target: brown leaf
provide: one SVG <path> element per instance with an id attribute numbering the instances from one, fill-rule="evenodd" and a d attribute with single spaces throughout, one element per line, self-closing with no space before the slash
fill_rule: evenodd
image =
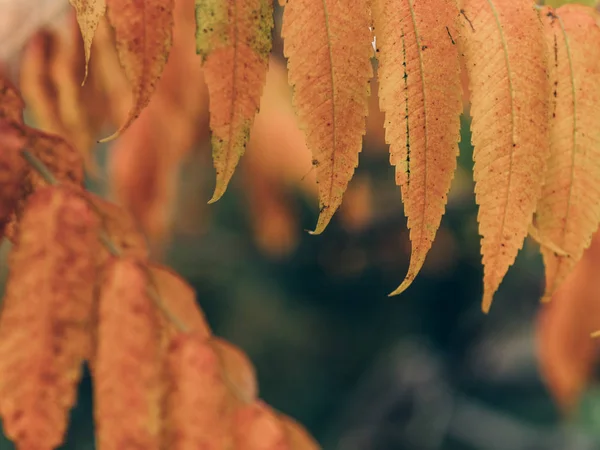
<path id="1" fill-rule="evenodd" d="M 128 128 L 148 104 L 155 90 L 168 58 L 172 43 L 173 14 L 174 0 L 106 0 L 107 16 L 115 31 L 116 44 L 120 62 L 131 84 L 133 96 L 133 104 L 126 120 L 114 134 L 102 141 L 106 141 L 116 137 Z"/>
<path id="2" fill-rule="evenodd" d="M 78 194 L 65 188 L 49 187 L 39 191 L 29 197 L 22 220 L 20 241 L 10 255 L 10 272 L 0 320 L 0 413 L 3 418 L 5 432 L 16 444 L 19 449 L 52 449 L 61 444 L 66 430 L 69 410 L 74 404 L 83 359 L 90 355 L 90 325 L 96 269 L 94 259 L 98 246 L 98 221 Z"/>
<path id="3" fill-rule="evenodd" d="M 166 358 L 166 373 L 167 387 L 166 392 L 164 448 L 171 450 L 226 450 L 231 448 L 232 399 L 226 387 L 218 355 L 203 334 L 179 334 L 171 341 Z"/>
<path id="4" fill-rule="evenodd" d="M 94 389 L 96 435 L 98 450 L 144 449 L 151 450 L 159 448 L 160 420 L 160 388 L 159 339 L 157 311 L 147 294 L 147 279 L 144 269 L 132 259 L 117 259 L 111 264 L 101 291 L 98 312 L 98 343 L 92 372 Z"/>

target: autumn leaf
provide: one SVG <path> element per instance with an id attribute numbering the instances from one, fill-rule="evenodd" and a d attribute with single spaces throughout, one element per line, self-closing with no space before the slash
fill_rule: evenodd
<path id="1" fill-rule="evenodd" d="M 93 39 L 100 20 L 104 16 L 106 9 L 106 0 L 69 0 L 71 5 L 75 8 L 80 29 L 84 44 L 85 60 L 85 72 L 82 85 L 86 82 L 87 77 Z"/>
<path id="2" fill-rule="evenodd" d="M 133 104 L 126 120 L 114 134 L 101 140 L 105 142 L 115 138 L 128 128 L 148 104 L 164 69 L 172 44 L 172 35 L 174 0 L 106 0 L 107 16 L 115 31 L 116 44 L 120 62 L 131 85 L 133 97 Z"/>
<path id="3" fill-rule="evenodd" d="M 197 23 L 196 38 L 197 52 L 201 55 L 204 62 L 204 74 L 209 93 L 210 109 L 210 126 L 212 133 L 213 158 L 217 177 L 215 190 L 209 204 L 217 201 L 224 193 L 238 163 L 245 150 L 255 116 L 259 109 L 260 99 L 265 81 L 271 47 L 271 31 L 273 27 L 273 9 L 272 0 L 196 0 L 196 19 Z"/>
<path id="4" fill-rule="evenodd" d="M 592 338 L 590 334 L 600 329 L 600 302 L 597 301 L 600 295 L 600 285 L 597 281 L 597 275 L 600 268 L 600 234 L 596 233 L 591 245 L 585 252 L 572 271 L 552 295 L 552 301 L 542 306 L 537 319 L 536 332 L 536 345 L 541 375 L 558 404 L 566 411 L 573 410 L 585 388 L 594 376 L 594 369 L 597 364 L 600 346 L 597 338 Z"/>
<path id="5" fill-rule="evenodd" d="M 92 309 L 94 281 L 96 275 L 94 258 L 98 245 L 98 222 L 79 194 L 65 188 L 49 187 L 38 191 L 29 197 L 21 224 L 21 233 L 18 245 L 14 247 L 10 257 L 10 272 L 0 320 L 0 411 L 7 436 L 14 441 L 19 449 L 52 449 L 61 444 L 67 427 L 68 413 L 74 403 L 83 360 L 90 355 L 90 324 Z"/>
<path id="6" fill-rule="evenodd" d="M 234 418 L 234 431 L 236 450 L 291 450 L 287 437 L 286 430 L 277 416 L 264 402 L 258 400 L 250 404 L 241 406 L 236 410 Z"/>
<path id="7" fill-rule="evenodd" d="M 377 45 L 380 108 L 385 113 L 386 142 L 390 144 L 390 161 L 396 168 L 396 183 L 400 185 L 412 244 L 411 262 L 405 280 L 391 295 L 399 294 L 408 288 L 422 267 L 440 224 L 456 165 L 460 135 L 461 91 L 460 68 L 457 48 L 454 38 L 458 39 L 458 11 L 455 0 L 416 1 L 412 0 L 375 0 L 372 5 Z"/>
<path id="8" fill-rule="evenodd" d="M 140 260 L 146 260 L 148 257 L 147 241 L 139 226 L 128 211 L 119 206 L 91 193 L 87 193 L 87 199 L 92 204 L 95 211 L 101 221 L 102 227 L 106 235 L 115 246 L 123 257 L 128 257 Z M 105 248 L 98 260 L 105 264 L 110 258 L 110 254 Z"/>
<path id="9" fill-rule="evenodd" d="M 531 224 L 534 210 L 540 195 L 549 148 L 548 120 L 549 116 L 549 86 L 547 68 L 547 57 L 541 22 L 530 0 L 464 0 L 461 12 L 463 37 L 462 42 L 471 95 L 472 134 L 476 201 L 479 206 L 478 218 L 484 269 L 484 290 L 482 308 L 485 313 L 489 310 L 494 295 L 508 269 L 513 263 Z"/>
<path id="10" fill-rule="evenodd" d="M 147 294 L 147 278 L 144 270 L 133 259 L 116 259 L 107 271 L 100 296 L 98 311 L 98 341 L 92 374 L 93 379 L 97 444 L 99 450 L 116 450 L 135 448 L 151 450 L 159 448 L 160 422 L 160 391 L 159 338 L 157 311 Z"/>
<path id="11" fill-rule="evenodd" d="M 202 311 L 198 306 L 194 289 L 183 278 L 167 267 L 156 265 L 150 265 L 151 284 L 154 286 L 159 297 L 168 311 L 175 317 L 183 321 L 186 328 L 191 332 L 206 339 L 210 336 L 211 332 L 210 328 Z M 166 318 L 162 318 L 164 328 L 167 328 L 167 336 L 172 337 L 180 331 L 171 323 L 167 322 Z"/>
<path id="12" fill-rule="evenodd" d="M 15 136 L 21 136 L 24 142 L 23 147 L 39 160 L 55 181 L 74 188 L 82 188 L 84 176 L 83 161 L 79 152 L 59 136 L 39 131 L 16 122 L 5 123 L 11 130 L 5 129 L 5 132 L 14 133 Z M 16 241 L 19 230 L 19 223 L 27 197 L 38 189 L 49 185 L 43 176 L 37 170 L 28 170 L 24 180 L 21 185 L 20 199 L 11 218 L 11 222 L 7 228 L 6 234 L 9 239 Z"/>
<path id="13" fill-rule="evenodd" d="M 7 225 L 10 220 L 21 195 L 22 186 L 28 171 L 28 167 L 21 154 L 21 150 L 25 148 L 25 140 L 23 136 L 6 122 L 0 119 L 0 239 L 4 237 L 4 232 Z M 13 109 L 7 109 L 6 113 L 9 116 L 17 111 Z"/>
<path id="14" fill-rule="evenodd" d="M 215 337 L 211 340 L 211 344 L 219 357 L 229 388 L 235 393 L 236 397 L 244 402 L 249 403 L 255 400 L 258 394 L 258 389 L 255 369 L 248 357 L 242 350 L 229 342 L 219 338 Z"/>
<path id="15" fill-rule="evenodd" d="M 536 224 L 542 238 L 550 241 L 566 252 L 568 256 L 558 256 L 550 248 L 541 247 L 546 269 L 546 286 L 544 299 L 549 300 L 554 292 L 581 258 L 600 222 L 600 28 L 596 25 L 593 9 L 578 5 L 566 5 L 555 11 L 547 7 L 541 11 L 550 55 L 550 79 L 552 84 L 551 103 L 550 140 L 551 150 L 542 197 L 536 210 Z"/>
<path id="16" fill-rule="evenodd" d="M 320 447 L 316 442 L 299 423 L 287 416 L 281 415 L 280 419 L 286 431 L 290 447 L 290 450 L 318 450 Z"/>
<path id="17" fill-rule="evenodd" d="M 194 0 L 177 0 L 174 12 L 173 47 L 156 91 L 147 107 L 136 121 L 111 148 L 109 164 L 109 170 L 113 195 L 140 223 L 148 237 L 155 254 L 169 241 L 178 191 L 179 172 L 182 162 L 193 148 L 194 144 L 204 135 L 208 135 L 208 97 L 201 66 L 195 53 L 195 41 L 191 37 L 195 30 L 195 17 L 190 12 L 194 6 Z"/>
<path id="18" fill-rule="evenodd" d="M 165 406 L 165 436 L 164 448 L 175 450 L 199 449 L 222 450 L 231 448 L 232 399 L 226 387 L 218 355 L 204 336 L 195 334 L 180 334 L 173 339 L 167 354 L 165 375 L 167 382 Z"/>
<path id="19" fill-rule="evenodd" d="M 342 201 L 342 197 L 358 163 L 358 158 L 366 128 L 365 117 L 368 113 L 369 81 L 372 76 L 371 57 L 373 53 L 368 0 L 325 0 L 318 2 L 310 0 L 289 0 L 285 5 L 281 35 L 284 40 L 284 54 L 288 59 L 289 81 L 294 87 L 294 101 L 301 127 L 305 131 L 307 144 L 313 155 L 313 163 L 316 167 L 320 207 L 320 214 L 314 234 L 319 234 L 324 230 Z"/>

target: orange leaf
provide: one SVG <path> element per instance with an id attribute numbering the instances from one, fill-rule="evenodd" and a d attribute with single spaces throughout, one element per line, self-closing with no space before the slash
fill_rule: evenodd
<path id="1" fill-rule="evenodd" d="M 84 173 L 82 156 L 69 144 L 62 138 L 56 135 L 45 133 L 18 123 L 5 123 L 15 135 L 22 136 L 24 143 L 23 149 L 27 150 L 40 160 L 59 183 L 75 188 L 81 188 L 83 184 Z M 18 235 L 18 225 L 27 196 L 39 188 L 47 186 L 47 182 L 37 171 L 29 170 L 24 181 L 21 186 L 20 200 L 11 219 L 11 223 L 6 231 L 8 238 L 15 241 Z"/>
<path id="2" fill-rule="evenodd" d="M 235 445 L 236 450 L 291 450 L 287 437 L 286 429 L 275 413 L 263 402 L 259 400 L 255 402 L 238 408 L 235 413 L 234 424 Z"/>
<path id="3" fill-rule="evenodd" d="M 130 126 L 148 104 L 155 90 L 168 58 L 172 43 L 173 14 L 174 0 L 106 0 L 108 18 L 115 31 L 116 43 L 120 62 L 131 84 L 133 97 L 133 104 L 126 120 L 113 135 L 101 141 L 105 142 L 115 138 Z"/>
<path id="4" fill-rule="evenodd" d="M 421 2 L 410 0 L 374 0 L 373 5 L 374 26 L 376 30 L 379 66 L 378 71 L 380 107 L 385 114 L 386 140 L 390 145 L 390 162 L 395 166 L 396 184 L 400 186 L 412 245 L 410 265 L 404 281 L 391 295 L 399 294 L 409 287 L 421 269 L 440 225 L 456 165 L 460 136 L 461 90 L 460 69 L 457 46 L 452 36 L 458 37 L 458 10 L 455 0 L 430 0 Z"/>
<path id="5" fill-rule="evenodd" d="M 210 99 L 210 127 L 212 131 L 213 159 L 217 177 L 215 191 L 209 203 L 215 202 L 223 195 L 248 142 L 250 131 L 259 107 L 261 94 L 265 81 L 271 47 L 271 31 L 273 27 L 273 9 L 272 0 L 212 0 L 196 2 L 196 19 L 198 24 L 196 34 L 197 52 L 203 56 L 205 77 Z"/>
<path id="6" fill-rule="evenodd" d="M 548 61 L 542 26 L 533 2 L 529 0 L 463 0 L 461 42 L 470 83 L 475 192 L 479 207 L 478 218 L 484 274 L 483 312 L 489 311 L 493 296 L 522 246 L 532 220 L 534 211 L 540 196 L 549 149 L 549 102 Z"/>
<path id="7" fill-rule="evenodd" d="M 235 391 L 236 397 L 247 403 L 253 402 L 256 398 L 258 394 L 258 389 L 255 369 L 248 357 L 243 351 L 234 345 L 220 338 L 213 338 L 212 345 L 219 356 L 230 388 Z"/>
<path id="8" fill-rule="evenodd" d="M 122 256 L 134 258 L 140 260 L 144 260 L 148 258 L 148 250 L 146 240 L 138 225 L 130 214 L 126 210 L 119 206 L 91 193 L 86 193 L 87 197 L 95 208 L 101 220 L 103 230 L 121 253 Z M 104 261 L 109 258 L 108 253 L 103 249 Z"/>
<path id="9" fill-rule="evenodd" d="M 159 422 L 160 380 L 158 320 L 155 307 L 147 295 L 147 279 L 144 269 L 131 259 L 118 259 L 111 264 L 100 294 L 98 317 L 98 342 L 92 375 L 93 376 L 96 431 L 98 450 L 140 449 L 149 450 L 159 449 Z"/>
<path id="10" fill-rule="evenodd" d="M 543 305 L 539 313 L 537 327 L 537 342 L 540 370 L 551 392 L 559 404 L 567 411 L 576 406 L 580 396 L 586 386 L 592 379 L 598 358 L 600 343 L 597 338 L 592 338 L 590 334 L 600 329 L 600 284 L 597 279 L 600 268 L 600 233 L 596 233 L 590 247 L 554 294 L 551 302 Z"/>
<path id="11" fill-rule="evenodd" d="M 226 450 L 231 448 L 231 436 L 230 431 L 232 398 L 230 397 L 224 382 L 219 357 L 204 336 L 196 334 L 179 334 L 173 340 L 168 350 L 166 361 L 167 392 L 165 412 L 165 448 L 172 450 Z"/>
<path id="12" fill-rule="evenodd" d="M 284 426 L 285 427 L 290 445 L 290 450 L 317 450 L 321 448 L 317 443 L 300 424 L 288 416 L 280 415 L 280 419 Z"/>
<path id="13" fill-rule="evenodd" d="M 536 213 L 536 223 L 542 239 L 551 242 L 565 252 L 568 256 L 558 256 L 550 248 L 541 247 L 546 269 L 546 286 L 544 299 L 548 300 L 582 256 L 600 222 L 600 123 L 600 28 L 596 23 L 593 9 L 579 5 L 566 5 L 554 11 L 548 7 L 541 11 L 545 28 L 547 45 L 550 53 L 550 78 L 553 88 L 550 96 L 552 113 L 550 139 L 551 151 L 545 183 Z"/>
<path id="14" fill-rule="evenodd" d="M 305 131 L 307 144 L 313 155 L 313 162 L 316 167 L 320 206 L 320 214 L 314 234 L 319 234 L 324 230 L 342 201 L 342 197 L 358 163 L 358 155 L 362 147 L 362 138 L 366 130 L 366 116 L 368 112 L 369 84 L 373 72 L 370 59 L 373 53 L 370 25 L 369 0 L 289 0 L 285 6 L 281 34 L 284 41 L 284 54 L 288 58 L 289 82 L 294 88 L 294 101 L 301 127 Z"/>
<path id="15" fill-rule="evenodd" d="M 17 205 L 23 188 L 23 184 L 28 170 L 28 167 L 20 152 L 24 148 L 25 138 L 6 122 L 0 120 L 0 240 L 4 235 L 5 229 Z"/>
<path id="16" fill-rule="evenodd" d="M 158 294 L 166 308 L 178 319 L 185 325 L 188 330 L 206 339 L 211 335 L 210 328 L 201 310 L 198 306 L 194 289 L 181 277 L 178 274 L 167 267 L 156 265 L 150 265 L 151 279 L 154 283 Z M 172 324 L 166 322 L 166 327 L 170 336 L 178 332 Z"/>
<path id="17" fill-rule="evenodd" d="M 29 197 L 22 220 L 20 241 L 10 255 L 10 272 L 0 320 L 0 410 L 7 436 L 14 440 L 18 449 L 52 449 L 61 444 L 66 429 L 69 409 L 74 405 L 83 359 L 90 355 L 90 328 L 94 283 L 96 275 L 94 257 L 98 248 L 98 222 L 83 200 L 75 193 L 65 188 L 50 187 L 40 190 Z"/>

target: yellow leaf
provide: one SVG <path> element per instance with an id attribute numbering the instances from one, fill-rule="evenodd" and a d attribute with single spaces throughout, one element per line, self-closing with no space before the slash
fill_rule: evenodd
<path id="1" fill-rule="evenodd" d="M 546 285 L 544 300 L 548 300 L 581 258 L 600 222 L 600 31 L 591 8 L 577 5 L 566 5 L 555 11 L 545 7 L 541 13 L 545 27 L 546 39 L 550 55 L 551 104 L 550 139 L 551 151 L 542 196 L 536 211 L 537 224 L 541 237 L 552 242 L 569 255 L 559 256 L 551 249 L 541 247 L 546 269 Z"/>
<path id="2" fill-rule="evenodd" d="M 114 28 L 117 49 L 120 62 L 131 84 L 133 99 L 133 103 L 126 120 L 113 135 L 101 140 L 103 142 L 113 139 L 126 130 L 148 104 L 165 67 L 172 44 L 173 14 L 174 0 L 106 0 L 107 16 L 110 23 Z"/>
<path id="3" fill-rule="evenodd" d="M 22 221 L 20 238 L 10 257 L 10 272 L 0 322 L 0 411 L 7 436 L 14 440 L 18 449 L 52 449 L 61 444 L 66 430 L 69 409 L 74 405 L 83 359 L 89 357 L 91 350 L 90 327 L 96 271 L 94 259 L 98 246 L 98 221 L 83 200 L 75 193 L 65 188 L 50 187 L 40 190 L 29 197 Z"/>
<path id="4" fill-rule="evenodd" d="M 284 41 L 284 53 L 288 59 L 289 81 L 294 87 L 294 101 L 301 127 L 305 131 L 307 145 L 313 156 L 313 163 L 316 167 L 320 206 L 320 214 L 314 234 L 319 234 L 324 230 L 342 201 L 342 197 L 358 163 L 358 155 L 362 147 L 362 138 L 366 130 L 366 116 L 368 112 L 369 82 L 372 76 L 371 57 L 373 53 L 368 0 L 289 0 L 285 6 L 281 34 Z"/>
<path id="5" fill-rule="evenodd" d="M 69 0 L 71 5 L 75 8 L 79 25 L 84 43 L 85 61 L 85 72 L 82 86 L 85 82 L 88 74 L 88 68 L 90 57 L 92 44 L 94 35 L 100 20 L 104 16 L 106 9 L 106 0 Z"/>
<path id="6" fill-rule="evenodd" d="M 159 402 L 160 392 L 159 337 L 157 311 L 147 295 L 147 279 L 144 269 L 131 259 L 116 259 L 107 271 L 100 296 L 98 311 L 98 341 L 92 374 L 93 378 L 97 448 L 103 450 L 141 449 L 150 450 L 159 448 L 160 421 Z"/>
<path id="7" fill-rule="evenodd" d="M 460 67 L 455 39 L 458 39 L 458 9 L 454 0 L 375 0 L 372 5 L 377 42 L 380 109 L 386 114 L 386 142 L 390 144 L 390 161 L 396 168 L 396 183 L 400 185 L 412 244 L 411 262 L 405 280 L 393 294 L 399 294 L 410 285 L 422 267 L 440 224 L 456 165 L 460 135 L 460 114 L 462 110 Z"/>
<path id="8" fill-rule="evenodd" d="M 171 450 L 225 450 L 231 448 L 232 399 L 226 387 L 218 355 L 203 335 L 193 334 L 180 334 L 173 339 L 167 353 L 165 374 L 167 382 L 165 416 L 165 437 L 164 448 Z"/>
<path id="9" fill-rule="evenodd" d="M 196 38 L 197 52 L 202 55 L 204 61 L 204 74 L 209 93 L 210 109 L 210 126 L 212 133 L 213 158 L 217 177 L 215 191 L 209 203 L 215 202 L 223 195 L 248 142 L 250 131 L 259 107 L 262 90 L 265 83 L 271 45 L 271 33 L 273 25 L 273 0 L 196 0 Z"/>
<path id="10" fill-rule="evenodd" d="M 549 114 L 549 86 L 547 68 L 547 57 L 541 22 L 530 0 L 464 0 L 461 12 L 465 61 L 468 73 L 471 96 L 472 134 L 476 201 L 479 205 L 478 218 L 484 269 L 484 291 L 482 308 L 486 313 L 490 308 L 493 296 L 524 242 L 541 189 L 549 148 L 548 120 Z"/>

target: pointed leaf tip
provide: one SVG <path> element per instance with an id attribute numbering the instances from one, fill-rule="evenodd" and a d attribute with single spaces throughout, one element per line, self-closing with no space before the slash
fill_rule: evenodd
<path id="1" fill-rule="evenodd" d="M 146 0 L 142 1 L 122 0 L 105 0 L 107 8 L 107 17 L 115 32 L 115 40 L 120 63 L 130 83 L 133 96 L 133 102 L 128 117 L 117 134 L 126 130 L 148 105 L 158 85 L 171 50 L 174 21 L 174 0 Z M 107 142 L 108 138 L 101 141 Z"/>
<path id="2" fill-rule="evenodd" d="M 251 129 L 258 110 L 269 63 L 269 56 L 272 45 L 273 11 L 272 0 L 247 0 L 243 1 L 225 0 L 208 2 L 196 0 L 196 52 L 202 56 L 205 81 L 209 92 L 210 114 L 210 127 L 212 134 L 212 150 L 214 164 L 217 174 L 215 193 L 209 203 L 213 203 L 222 197 L 247 146 Z"/>
<path id="3" fill-rule="evenodd" d="M 358 164 L 358 156 L 362 148 L 362 139 L 366 129 L 365 118 L 368 114 L 369 82 L 372 77 L 372 34 L 369 29 L 370 19 L 370 0 L 315 1 L 307 0 L 288 0 L 283 13 L 281 34 L 288 63 L 288 81 L 294 88 L 293 100 L 301 127 L 305 134 L 307 146 L 312 152 L 318 185 L 318 193 L 322 209 L 316 229 L 312 234 L 321 233 L 341 203 L 344 194 Z"/>
<path id="4" fill-rule="evenodd" d="M 390 163 L 395 166 L 396 184 L 400 186 L 412 249 L 410 266 L 404 281 L 394 293 L 399 294 L 409 287 L 421 269 L 435 237 L 446 207 L 447 197 L 457 164 L 458 143 L 460 139 L 461 85 L 458 49 L 452 36 L 458 36 L 458 10 L 454 0 L 432 0 L 420 2 L 404 0 L 373 0 L 372 5 L 374 26 L 376 30 L 380 110 L 385 114 L 385 137 L 390 146 Z"/>

